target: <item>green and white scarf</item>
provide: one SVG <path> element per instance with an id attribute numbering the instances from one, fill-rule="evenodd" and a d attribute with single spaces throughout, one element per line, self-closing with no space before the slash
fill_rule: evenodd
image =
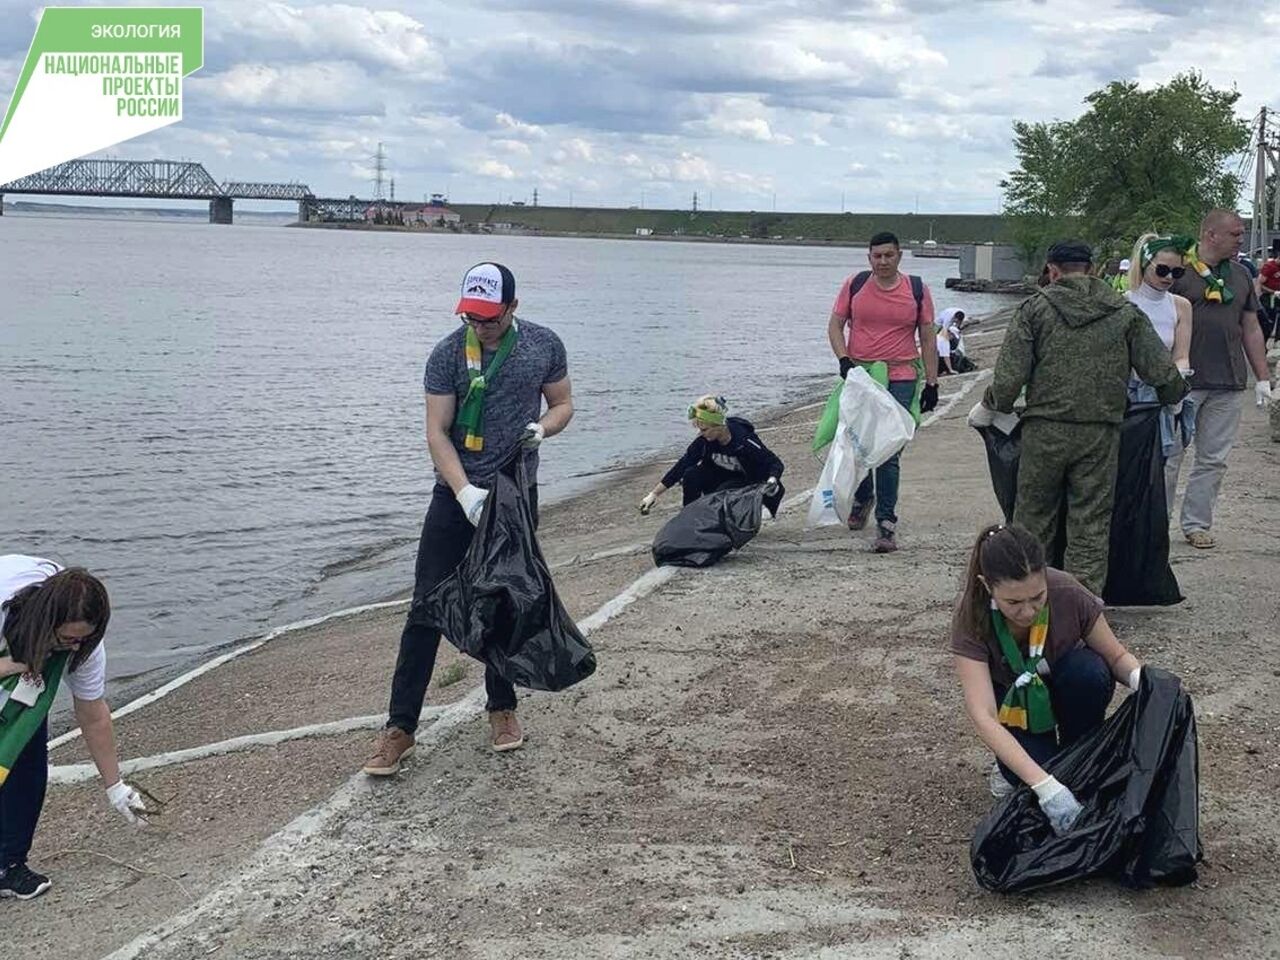
<path id="1" fill-rule="evenodd" d="M 499 370 L 516 345 L 518 333 L 517 321 L 513 320 L 511 325 L 500 341 L 496 352 L 486 369 L 482 370 L 482 347 L 474 328 L 468 326 L 466 330 L 464 350 L 470 384 L 454 421 L 465 428 L 464 446 L 466 450 L 476 452 L 483 450 L 484 443 L 483 434 L 484 404 L 487 389 L 492 385 Z"/>
<path id="2" fill-rule="evenodd" d="M 1015 675 L 1015 680 L 1008 690 L 1000 707 L 998 719 L 1003 725 L 1037 734 L 1053 731 L 1056 726 L 1049 689 L 1037 670 L 1042 661 L 1049 623 L 1049 610 L 1047 602 L 1038 613 L 1031 627 L 1028 642 L 1028 655 L 1024 658 L 1003 616 L 997 608 L 991 611 L 993 626 L 1006 662 Z"/>

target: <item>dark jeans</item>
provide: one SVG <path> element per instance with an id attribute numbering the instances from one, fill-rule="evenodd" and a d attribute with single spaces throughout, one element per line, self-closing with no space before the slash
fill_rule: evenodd
<path id="1" fill-rule="evenodd" d="M 898 499 L 900 474 L 900 452 L 892 457 L 866 477 L 855 492 L 855 503 L 859 505 L 870 503 L 874 496 L 876 501 L 875 516 L 877 523 L 897 523 L 896 507 Z M 890 381 L 888 389 L 893 397 L 905 408 L 910 409 L 914 400 L 916 388 L 916 381 Z"/>
<path id="2" fill-rule="evenodd" d="M 1103 658 L 1090 648 L 1082 647 L 1071 651 L 1056 661 L 1047 680 L 1058 733 L 1032 734 L 1024 730 L 1006 728 L 1037 764 L 1044 766 L 1059 752 L 1096 730 L 1103 723 L 1106 709 L 1111 700 L 1116 682 Z M 1000 768 L 1003 775 L 1011 784 L 1020 785 L 1021 781 L 1001 762 Z M 1001 703 L 1008 688 L 995 688 L 996 702 Z"/>
<path id="3" fill-rule="evenodd" d="M 476 531 L 447 485 L 436 484 L 424 522 L 417 555 L 415 573 L 414 600 L 423 597 L 453 572 L 464 558 Z M 410 734 L 416 731 L 427 689 L 435 666 L 441 635 L 427 626 L 415 623 L 408 617 L 400 639 L 400 649 L 392 683 L 388 726 L 396 726 Z M 488 711 L 514 709 L 518 703 L 514 687 L 490 667 L 486 666 L 485 681 Z M 528 494 L 536 528 L 538 515 L 537 488 L 531 485 Z"/>
<path id="4" fill-rule="evenodd" d="M 0 871 L 26 862 L 44 802 L 48 777 L 47 723 L 42 723 L 17 759 L 5 782 L 0 788 Z"/>

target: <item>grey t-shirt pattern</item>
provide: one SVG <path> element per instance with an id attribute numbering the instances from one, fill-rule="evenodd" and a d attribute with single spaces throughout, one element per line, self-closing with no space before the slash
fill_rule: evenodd
<path id="1" fill-rule="evenodd" d="M 471 452 L 464 447 L 465 431 L 455 423 L 449 433 L 470 481 L 479 486 L 487 486 L 507 455 L 521 438 L 528 423 L 540 419 L 543 407 L 542 386 L 562 380 L 568 375 L 566 351 L 560 339 L 551 329 L 518 318 L 518 336 L 516 346 L 504 362 L 493 383 L 487 387 L 483 425 L 484 450 Z M 426 364 L 424 386 L 428 394 L 453 394 L 460 408 L 470 385 L 464 351 L 466 327 L 461 326 L 435 345 Z M 538 453 L 534 451 L 525 456 L 529 483 L 536 483 Z M 487 367 L 495 351 L 484 350 L 481 367 Z M 445 482 L 437 469 L 434 476 L 439 484 Z"/>

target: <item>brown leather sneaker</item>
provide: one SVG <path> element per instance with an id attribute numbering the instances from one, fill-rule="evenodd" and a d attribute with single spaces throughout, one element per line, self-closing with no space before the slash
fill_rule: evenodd
<path id="1" fill-rule="evenodd" d="M 415 748 L 415 738 L 394 725 L 380 731 L 374 753 L 365 763 L 362 769 L 366 775 L 384 777 L 396 774 L 400 769 L 402 761 L 412 756 Z"/>
<path id="2" fill-rule="evenodd" d="M 520 748 L 524 742 L 522 730 L 516 716 L 515 710 L 501 710 L 488 713 L 491 730 L 491 747 L 496 752 L 505 752 Z"/>

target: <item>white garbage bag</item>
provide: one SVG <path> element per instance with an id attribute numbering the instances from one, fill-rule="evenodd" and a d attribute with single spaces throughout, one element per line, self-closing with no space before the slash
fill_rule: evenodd
<path id="1" fill-rule="evenodd" d="M 889 391 L 874 381 L 864 369 L 856 367 L 849 372 L 842 389 L 839 404 L 839 425 L 822 473 L 813 495 L 805 528 L 847 523 L 856 489 L 871 470 L 881 465 L 904 448 L 914 435 L 915 424 L 910 412 L 899 404 Z"/>

